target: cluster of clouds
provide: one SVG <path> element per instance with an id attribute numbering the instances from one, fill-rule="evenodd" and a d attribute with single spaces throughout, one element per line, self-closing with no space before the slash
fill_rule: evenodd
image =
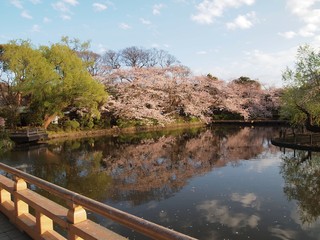
<path id="1" fill-rule="evenodd" d="M 65 20 L 70 20 L 72 15 L 73 15 L 72 8 L 77 6 L 78 4 L 79 6 L 79 0 L 61 0 L 55 2 L 51 4 L 52 8 L 60 13 L 60 17 Z M 21 0 L 10 0 L 10 3 L 17 8 L 22 10 L 21 13 L 21 17 L 28 19 L 33 19 L 33 16 L 26 10 L 25 5 L 31 2 L 34 6 L 43 2 L 43 0 L 27 0 L 29 1 Z M 92 3 L 92 9 L 96 12 L 100 12 L 108 9 L 108 5 L 112 3 L 111 2 L 103 3 L 96 2 Z M 48 19 L 47 19 L 43 21 L 48 21 Z"/>
<path id="2" fill-rule="evenodd" d="M 297 0 L 287 0 L 287 8 L 290 12 L 292 14 L 300 20 L 303 25 L 302 27 L 296 30 L 289 30 L 285 32 L 279 33 L 279 35 L 289 39 L 293 38 L 297 36 L 306 37 L 314 37 L 318 32 L 319 34 L 320 26 L 320 10 L 319 8 L 315 8 L 316 4 L 320 2 L 319 0 L 303 0 L 305 1 Z"/>
<path id="3" fill-rule="evenodd" d="M 64 20 L 71 20 L 73 13 L 72 9 L 81 3 L 79 0 L 60 0 L 51 4 L 51 7 L 60 14 L 60 18 Z M 9 0 L 12 5 L 21 10 L 20 17 L 27 19 L 33 19 L 33 17 L 30 13 L 25 6 L 29 3 L 35 5 L 45 2 L 42 0 Z M 92 3 L 92 10 L 95 12 L 101 12 L 107 10 L 110 6 L 115 5 L 110 1 L 104 1 L 102 2 L 96 2 Z M 153 15 L 161 15 L 161 12 L 167 5 L 160 3 L 153 5 L 151 10 Z M 118 25 L 122 30 L 127 30 L 133 28 L 127 23 L 123 22 Z M 140 22 L 145 25 L 150 25 L 152 24 L 150 20 L 142 18 L 140 18 Z M 40 25 L 34 25 L 32 29 L 33 32 L 40 32 Z M 52 21 L 50 18 L 46 17 L 43 20 L 44 24 Z"/>
<path id="4" fill-rule="evenodd" d="M 293 38 L 297 36 L 306 37 L 313 37 L 319 32 L 320 28 L 320 8 L 316 8 L 316 4 L 320 2 L 320 0 L 286 0 L 286 9 L 295 17 L 301 22 L 302 26 L 298 29 L 288 29 L 288 31 L 277 33 L 283 37 L 289 39 Z M 225 12 L 229 9 L 240 8 L 246 6 L 252 6 L 255 4 L 255 0 L 227 0 L 223 1 L 217 0 L 202 0 L 196 7 L 196 13 L 191 16 L 192 20 L 200 24 L 212 24 L 216 22 L 218 18 L 222 18 Z M 248 29 L 252 27 L 259 22 L 255 11 L 251 11 L 245 14 L 236 16 L 233 21 L 225 23 L 226 27 L 231 30 L 238 29 Z"/>
<path id="5" fill-rule="evenodd" d="M 298 29 L 288 29 L 288 31 L 277 33 L 283 37 L 289 39 L 296 37 L 296 36 L 309 37 L 315 36 L 320 31 L 320 9 L 315 8 L 316 3 L 320 3 L 320 0 L 286 0 L 286 8 L 293 16 L 297 17 L 303 26 Z M 191 20 L 197 23 L 207 25 L 213 24 L 223 17 L 228 10 L 233 9 L 237 9 L 247 7 L 254 7 L 256 0 L 203 0 L 195 5 L 195 12 L 190 16 Z M 253 27 L 259 22 L 257 14 L 253 9 L 244 14 L 240 14 L 234 17 L 234 19 L 225 23 L 226 28 L 231 30 L 240 29 L 249 29 Z M 51 4 L 52 8 L 58 12 L 63 20 L 70 20 L 73 14 L 72 9 L 81 3 L 79 0 L 59 0 Z M 9 0 L 12 5 L 21 10 L 21 17 L 28 19 L 33 19 L 33 17 L 28 10 L 24 7 L 27 3 L 38 4 L 43 3 L 43 0 Z M 101 12 L 107 10 L 113 3 L 109 1 L 92 2 L 92 10 L 96 12 Z M 161 11 L 166 8 L 166 5 L 162 3 L 158 3 L 153 5 L 151 10 L 153 15 L 161 15 Z M 131 29 L 130 25 L 126 23 L 123 23 L 118 26 L 124 30 Z M 151 25 L 150 20 L 141 18 L 140 20 L 142 24 Z M 51 21 L 47 17 L 44 21 L 45 22 Z"/>
<path id="6" fill-rule="evenodd" d="M 224 24 L 226 29 L 231 30 L 244 30 L 252 28 L 266 20 L 256 11 L 258 2 L 255 0 L 227 0 L 223 1 L 217 0 L 202 0 L 195 8 L 195 13 L 190 17 L 193 21 L 199 24 L 204 25 Z M 296 54 L 297 46 L 289 46 L 279 51 L 271 52 L 267 52 L 263 50 L 254 49 L 244 52 L 241 60 L 231 62 L 232 68 L 240 74 L 243 72 L 250 74 L 258 73 L 258 79 L 262 80 L 264 84 L 275 86 L 282 86 L 281 73 L 285 66 L 292 66 Z M 297 42 L 306 42 L 316 47 L 320 46 L 320 10 L 319 6 L 320 0 L 286 0 L 284 3 L 286 12 L 296 21 L 295 25 L 291 25 L 292 29 L 288 29 L 280 32 L 274 34 L 280 36 L 287 40 L 296 39 Z M 228 79 L 230 75 L 230 68 L 215 66 L 212 68 L 220 73 L 224 79 Z M 236 9 L 243 14 L 233 16 L 233 20 L 225 20 L 232 15 Z M 197 54 L 207 53 L 203 49 Z"/>
<path id="7" fill-rule="evenodd" d="M 189 14 L 186 20 L 208 28 L 217 25 L 223 26 L 228 31 L 256 29 L 260 24 L 265 22 L 258 6 L 259 2 L 256 0 L 183 0 L 173 0 L 177 4 L 186 4 L 191 7 Z M 285 8 L 280 11 L 285 11 L 295 20 L 295 25 L 288 25 L 287 28 L 274 33 L 277 37 L 282 37 L 285 41 L 294 39 L 298 41 L 308 42 L 313 45 L 320 46 L 320 10 L 319 6 L 320 0 L 285 0 L 283 3 Z M 265 52 L 264 50 L 253 49 L 248 52 L 242 52 L 242 58 L 229 64 L 235 69 L 249 74 L 254 73 L 262 73 L 257 77 L 261 80 L 270 78 L 279 79 L 276 81 L 281 81 L 281 70 L 285 66 L 291 65 L 295 55 L 297 46 L 287 46 L 287 48 L 277 52 Z M 59 17 L 64 20 L 71 20 L 75 14 L 76 8 L 80 6 L 83 2 L 79 0 L 56 0 L 49 4 L 51 9 L 56 12 Z M 152 22 L 153 18 L 161 16 L 164 11 L 170 10 L 170 4 L 163 0 L 151 4 L 148 14 L 137 19 L 142 25 L 146 26 L 155 31 L 156 27 Z M 13 6 L 20 10 L 20 16 L 25 19 L 34 19 L 33 13 L 27 10 L 33 5 L 48 3 L 46 0 L 8 0 Z M 93 0 L 90 4 L 92 13 L 99 13 L 106 12 L 111 8 L 117 10 L 116 1 L 106 0 Z M 216 70 L 219 76 L 226 80 L 230 78 L 230 67 L 215 65 L 208 71 Z M 131 22 L 119 22 L 117 27 L 126 31 L 134 28 Z M 194 53 L 204 57 L 214 50 L 200 49 Z M 32 26 L 32 32 L 41 32 L 41 26 L 39 23 Z M 44 25 L 54 20 L 48 17 L 44 17 L 42 21 Z M 208 70 L 199 69 L 200 73 Z"/>
<path id="8" fill-rule="evenodd" d="M 196 6 L 197 13 L 191 16 L 192 20 L 201 24 L 213 24 L 217 18 L 221 18 L 224 14 L 224 12 L 230 8 L 238 8 L 242 6 L 250 6 L 254 4 L 256 0 L 227 0 L 223 1 L 217 0 L 204 0 Z M 246 29 L 251 28 L 256 20 L 256 12 L 252 11 L 244 15 L 238 15 L 233 21 L 225 23 L 228 29 L 237 29 L 235 28 Z"/>

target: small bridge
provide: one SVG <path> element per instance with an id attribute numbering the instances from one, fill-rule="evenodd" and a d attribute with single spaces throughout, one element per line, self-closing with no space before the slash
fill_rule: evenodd
<path id="1" fill-rule="evenodd" d="M 92 221 L 87 218 L 87 211 L 93 212 L 123 225 L 153 239 L 166 240 L 172 239 L 189 240 L 196 239 L 191 237 L 137 217 L 86 197 L 16 169 L 1 163 L 0 164 L 0 171 L 6 174 L 0 176 L 0 211 L 6 215 L 20 230 L 26 232 L 32 239 L 53 239 L 57 240 L 64 239 L 73 240 L 88 239 L 92 240 L 99 239 L 108 239 L 121 240 L 126 238 Z M 39 188 L 66 202 L 66 207 L 59 204 L 40 195 L 32 189 Z M 66 232 L 65 236 L 54 229 L 59 228 Z"/>
<path id="2" fill-rule="evenodd" d="M 28 129 L 16 130 L 12 132 L 10 132 L 10 136 L 9 134 L 11 140 L 17 143 L 23 143 L 36 142 L 40 140 L 46 140 L 48 137 L 48 135 L 44 129 L 34 128 L 32 129 Z"/>

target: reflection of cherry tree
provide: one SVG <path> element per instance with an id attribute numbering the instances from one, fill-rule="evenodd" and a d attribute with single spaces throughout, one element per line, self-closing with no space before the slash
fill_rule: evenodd
<path id="1" fill-rule="evenodd" d="M 141 192 L 148 194 L 156 194 L 163 197 L 170 195 L 184 186 L 189 179 L 197 175 L 211 171 L 212 168 L 221 167 L 232 162 L 236 164 L 240 159 L 249 159 L 259 154 L 264 150 L 263 143 L 270 138 L 271 131 L 264 131 L 258 128 L 254 129 L 246 128 L 233 128 L 226 131 L 219 129 L 206 130 L 195 134 L 185 133 L 177 136 L 173 136 L 145 139 L 134 144 L 123 144 L 113 149 L 108 149 L 103 155 L 105 156 L 103 162 L 107 172 L 114 179 L 114 186 L 112 189 L 114 198 L 121 198 L 136 195 L 141 202 Z"/>
<path id="2" fill-rule="evenodd" d="M 304 152 L 298 152 L 297 157 L 290 156 L 285 157 L 283 163 L 281 167 L 281 172 L 284 178 L 285 182 L 284 191 L 287 196 L 289 200 L 296 200 L 298 205 L 298 209 L 302 223 L 313 223 L 319 218 L 320 214 L 320 201 L 319 203 L 320 195 L 320 157 L 317 153 L 312 153 L 312 158 L 308 160 L 308 155 Z"/>

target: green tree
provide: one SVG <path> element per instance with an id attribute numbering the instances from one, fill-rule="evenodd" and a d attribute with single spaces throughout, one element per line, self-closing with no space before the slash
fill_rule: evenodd
<path id="1" fill-rule="evenodd" d="M 287 84 L 285 88 L 284 93 L 281 99 L 282 103 L 281 112 L 282 117 L 289 119 L 294 124 L 305 124 L 308 129 L 316 131 L 320 130 L 317 126 L 320 124 L 320 53 L 315 50 L 308 45 L 299 46 L 295 64 L 294 69 L 287 68 L 283 73 L 282 77 Z"/>
<path id="2" fill-rule="evenodd" d="M 11 124 L 12 127 L 19 123 L 19 113 L 22 112 L 27 104 L 27 100 L 32 94 L 30 90 L 37 85 L 41 85 L 42 80 L 50 81 L 54 77 L 54 73 L 47 62 L 39 51 L 33 49 L 31 44 L 29 41 L 21 40 L 17 40 L 1 46 L 0 57 L 1 85 L 0 86 L 2 104 L 1 113 L 3 117 L 7 118 L 7 123 Z"/>
<path id="3" fill-rule="evenodd" d="M 71 107 L 87 108 L 91 114 L 99 117 L 99 107 L 107 98 L 107 94 L 104 89 L 103 85 L 95 81 L 87 71 L 86 66 L 73 50 L 71 50 L 65 43 L 55 44 L 48 46 L 41 46 L 37 49 L 31 46 L 30 42 L 22 41 L 15 41 L 4 45 L 1 57 L 3 69 L 7 76 L 3 79 L 10 79 L 3 85 L 10 85 L 12 89 L 12 93 L 16 95 L 15 105 L 26 107 L 31 115 L 34 115 L 33 119 L 42 119 L 42 124 L 45 129 L 57 115 L 61 115 L 66 108 Z"/>

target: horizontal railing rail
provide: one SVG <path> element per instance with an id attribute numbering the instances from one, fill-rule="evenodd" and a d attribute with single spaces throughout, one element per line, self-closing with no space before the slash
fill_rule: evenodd
<path id="1" fill-rule="evenodd" d="M 13 176 L 13 180 L 0 175 L 0 210 L 6 214 L 12 222 L 16 223 L 19 228 L 27 233 L 35 239 L 66 239 L 53 229 L 54 224 L 58 225 L 67 232 L 68 239 L 126 239 L 87 219 L 87 210 L 119 223 L 148 237 L 161 240 L 178 239 L 196 239 L 186 235 L 140 218 L 102 203 L 61 187 L 29 174 L 21 171 L 0 162 L 0 169 Z M 50 200 L 39 195 L 27 187 L 27 183 L 32 184 L 66 201 L 68 207 L 66 208 Z M 36 212 L 32 214 L 30 208 Z"/>

